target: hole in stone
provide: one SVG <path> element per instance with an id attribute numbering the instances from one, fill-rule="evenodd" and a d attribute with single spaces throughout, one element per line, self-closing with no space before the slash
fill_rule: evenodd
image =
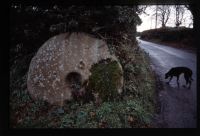
<path id="1" fill-rule="evenodd" d="M 79 90 L 81 88 L 81 84 L 82 78 L 80 74 L 76 72 L 73 72 L 69 73 L 66 77 L 66 82 L 70 88 L 72 88 L 74 90 Z"/>

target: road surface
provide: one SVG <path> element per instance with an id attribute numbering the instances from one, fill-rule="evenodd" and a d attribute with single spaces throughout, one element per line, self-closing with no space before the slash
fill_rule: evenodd
<path id="1" fill-rule="evenodd" d="M 163 87 L 162 89 L 158 91 L 158 102 L 160 106 L 160 110 L 158 114 L 155 115 L 154 119 L 154 123 L 156 127 L 172 128 L 192 128 L 196 127 L 197 119 L 197 112 L 196 77 L 196 54 L 187 52 L 179 49 L 177 49 L 163 45 L 156 44 L 138 39 L 139 45 L 144 51 L 148 53 L 151 59 L 152 67 L 155 71 L 158 76 Z M 185 82 L 183 74 L 179 78 L 180 88 L 177 88 L 176 77 L 173 78 L 169 85 L 165 83 L 170 79 L 164 79 L 165 73 L 171 68 L 177 66 L 184 66 L 189 67 L 193 72 L 193 76 L 192 74 L 193 81 L 190 89 L 185 88 L 181 85 L 185 85 Z"/>

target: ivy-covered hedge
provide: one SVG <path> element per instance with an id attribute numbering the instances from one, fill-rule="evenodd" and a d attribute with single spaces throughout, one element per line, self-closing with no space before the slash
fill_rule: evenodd
<path id="1" fill-rule="evenodd" d="M 87 89 L 92 91 L 92 93 L 97 93 L 99 94 L 99 98 L 103 100 L 101 101 L 112 101 L 117 98 L 118 94 L 118 89 L 122 89 L 117 87 L 121 84 L 123 84 L 119 82 L 121 82 L 121 78 L 123 78 L 123 72 L 119 65 L 117 61 L 105 60 L 93 65 L 91 69 L 91 75 L 89 78 L 89 83 Z"/>

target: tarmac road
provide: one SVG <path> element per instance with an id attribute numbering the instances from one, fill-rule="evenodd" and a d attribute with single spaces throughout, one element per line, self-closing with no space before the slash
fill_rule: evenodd
<path id="1" fill-rule="evenodd" d="M 196 54 L 192 53 L 179 49 L 163 45 L 156 44 L 138 39 L 139 45 L 144 51 L 148 53 L 151 59 L 152 67 L 158 76 L 163 87 L 162 89 L 158 91 L 158 102 L 160 106 L 159 114 L 158 112 L 154 118 L 154 123 L 155 127 L 162 128 L 195 128 L 197 125 L 197 109 L 196 78 L 196 66 L 197 68 Z M 177 67 L 178 66 L 185 66 L 189 68 L 193 71 L 193 76 L 192 74 L 193 81 L 190 89 L 185 88 L 181 86 L 186 84 L 182 73 L 179 80 L 180 88 L 177 88 L 176 77 L 173 78 L 169 85 L 165 83 L 170 79 L 164 79 L 164 75 L 169 69 L 173 67 Z"/>

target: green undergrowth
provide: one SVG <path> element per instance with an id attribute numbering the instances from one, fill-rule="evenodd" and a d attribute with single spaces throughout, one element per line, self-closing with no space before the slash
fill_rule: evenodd
<path id="1" fill-rule="evenodd" d="M 16 128 L 86 128 L 134 128 L 151 127 L 151 119 L 153 115 L 154 111 L 154 103 L 155 79 L 150 67 L 148 55 L 147 55 L 136 45 L 130 45 L 123 43 L 118 46 L 110 48 L 115 54 L 119 60 L 121 64 L 123 69 L 124 81 L 123 91 L 121 95 L 120 94 L 120 99 L 112 101 L 108 99 L 100 104 L 101 105 L 96 105 L 95 102 L 91 101 L 87 103 L 83 103 L 76 101 L 65 102 L 65 104 L 63 107 L 64 113 L 58 112 L 59 106 L 51 105 L 44 101 L 33 101 L 30 96 L 27 90 L 26 82 L 27 78 L 27 73 L 22 71 L 22 69 L 28 69 L 28 63 L 31 59 L 27 56 L 22 59 L 18 59 L 15 64 L 11 65 L 10 74 L 10 126 Z M 105 66 L 111 67 L 111 69 L 115 69 L 113 73 L 118 78 L 119 70 L 116 66 L 116 61 L 109 64 L 101 63 L 101 65 L 96 65 L 92 70 L 92 72 L 95 68 L 96 74 L 91 78 L 97 88 L 101 90 L 108 89 L 113 91 L 110 92 L 117 92 L 115 87 L 112 87 L 112 83 L 108 81 L 109 87 L 105 86 L 99 86 L 96 82 L 97 78 L 100 83 L 105 85 L 106 79 L 99 79 L 101 71 L 107 69 Z M 109 98 L 107 94 L 105 93 L 105 98 Z M 117 94 L 113 93 L 113 97 Z"/>
<path id="2" fill-rule="evenodd" d="M 123 76 L 122 70 L 121 70 L 119 65 L 117 61 L 112 61 L 108 59 L 106 60 L 102 60 L 102 61 L 98 63 L 93 65 L 90 71 L 91 71 L 92 75 L 89 78 L 89 84 L 87 88 L 89 90 L 93 90 L 92 93 L 99 93 L 99 97 L 104 101 L 110 101 L 114 100 L 117 96 L 117 90 L 119 89 L 118 87 L 120 83 L 121 76 Z"/>

